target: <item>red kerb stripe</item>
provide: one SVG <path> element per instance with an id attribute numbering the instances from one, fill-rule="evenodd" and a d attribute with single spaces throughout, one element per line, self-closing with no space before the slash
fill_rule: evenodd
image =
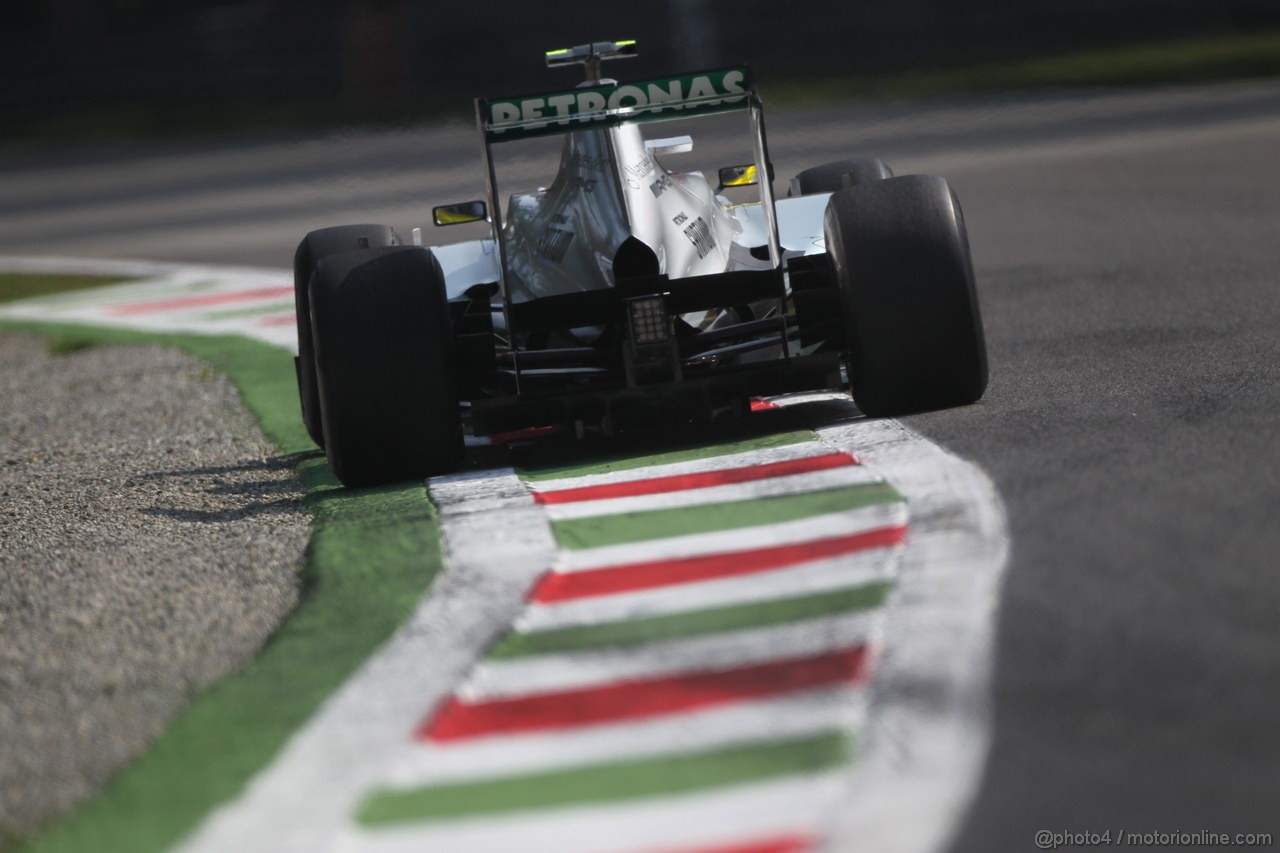
<path id="1" fill-rule="evenodd" d="M 240 302 L 278 298 L 293 294 L 293 285 L 284 285 L 222 293 L 197 295 L 112 306 L 110 312 L 117 315 L 133 315 L 214 306 Z"/>
<path id="2" fill-rule="evenodd" d="M 864 550 L 901 544 L 905 537 L 907 526 L 892 526 L 854 534 L 770 547 L 668 560 L 644 562 L 566 573 L 545 573 L 530 594 L 530 600 L 541 603 L 550 603 L 775 570 L 805 562 L 839 556 Z"/>
<path id="3" fill-rule="evenodd" d="M 415 736 L 422 740 L 442 741 L 612 723 L 659 716 L 757 698 L 773 696 L 839 683 L 864 681 L 869 675 L 871 657 L 865 644 L 833 652 L 718 671 L 711 671 L 472 703 L 451 696 L 429 722 L 420 727 Z"/>
<path id="4" fill-rule="evenodd" d="M 651 853 L 801 853 L 812 849 L 816 842 L 815 836 L 803 834 L 796 834 L 744 842 L 737 842 L 712 846 L 704 846 L 693 848 L 665 849 L 661 851 L 651 851 Z"/>
<path id="5" fill-rule="evenodd" d="M 849 453 L 833 453 L 757 465 L 703 472 L 548 491 L 534 491 L 534 501 L 543 504 L 555 504 L 658 494 L 747 482 L 825 470 L 857 464 L 857 460 Z"/>

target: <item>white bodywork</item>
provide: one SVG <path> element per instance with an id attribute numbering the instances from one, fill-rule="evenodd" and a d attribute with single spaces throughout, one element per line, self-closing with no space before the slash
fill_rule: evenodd
<path id="1" fill-rule="evenodd" d="M 618 248 L 631 236 L 641 241 L 656 253 L 660 272 L 673 279 L 744 269 L 769 269 L 770 261 L 754 257 L 750 251 L 768 245 L 768 227 L 761 203 L 733 204 L 718 194 L 703 173 L 670 171 L 646 145 L 638 126 L 626 124 L 608 128 L 567 133 L 557 176 L 549 187 L 511 195 L 502 228 L 507 263 L 506 294 L 514 302 L 613 286 L 613 259 Z M 499 281 L 499 257 L 493 240 L 486 239 L 433 247 L 445 275 L 449 298 L 457 297 L 474 284 Z M 780 244 L 786 257 L 824 252 L 822 221 L 828 194 L 778 200 L 776 207 Z"/>

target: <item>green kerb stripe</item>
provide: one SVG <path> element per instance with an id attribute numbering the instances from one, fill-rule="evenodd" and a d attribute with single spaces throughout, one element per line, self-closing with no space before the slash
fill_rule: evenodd
<path id="1" fill-rule="evenodd" d="M 488 654 L 489 659 L 505 659 L 647 642 L 792 623 L 842 613 L 872 608 L 882 604 L 892 586 L 891 582 L 881 581 L 839 590 L 783 599 L 728 606 L 593 625 L 577 626 L 522 634 L 512 633 L 503 638 Z"/>
<path id="2" fill-rule="evenodd" d="M 852 746 L 842 734 L 827 734 L 800 739 L 728 748 L 699 754 L 657 757 L 534 774 L 376 794 L 366 801 L 357 818 L 362 824 L 371 826 L 551 807 L 568 804 L 606 802 L 636 798 L 673 795 L 787 775 L 800 774 L 838 766 L 847 760 Z"/>
<path id="3" fill-rule="evenodd" d="M 887 483 L 877 482 L 791 495 L 764 497 L 750 500 L 554 521 L 552 526 L 557 542 L 564 548 L 574 550 L 692 534 L 735 529 L 786 522 L 823 514 L 900 501 L 902 497 Z"/>
<path id="4" fill-rule="evenodd" d="M 803 442 L 816 441 L 816 436 L 807 429 L 787 432 L 773 433 L 719 444 L 709 447 L 704 445 L 649 455 L 637 455 L 570 465 L 539 464 L 531 463 L 518 469 L 518 473 L 524 480 L 534 482 L 553 479 L 599 474 L 688 461 L 775 447 L 786 446 Z"/>

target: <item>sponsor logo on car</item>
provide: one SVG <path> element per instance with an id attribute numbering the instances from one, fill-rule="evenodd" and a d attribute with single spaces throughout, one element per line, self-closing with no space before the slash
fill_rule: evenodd
<path id="1" fill-rule="evenodd" d="M 712 110 L 742 103 L 747 93 L 748 79 L 745 67 L 636 83 L 605 85 L 564 92 L 487 102 L 488 131 L 493 134 L 525 135 L 637 113 L 652 115 L 674 110 Z"/>
<path id="2" fill-rule="evenodd" d="M 704 219 L 699 216 L 684 229 L 684 234 L 694 246 L 700 259 L 706 257 L 716 246 L 716 241 L 713 233 Z"/>
<path id="3" fill-rule="evenodd" d="M 562 261 L 575 235 L 571 231 L 553 228 L 548 228 L 539 242 L 537 250 L 540 255 L 553 262 L 558 263 Z"/>
<path id="4" fill-rule="evenodd" d="M 656 167 L 655 161 L 651 157 L 647 156 L 634 164 L 625 167 L 626 172 L 634 176 L 639 179 L 647 177 L 655 171 Z"/>

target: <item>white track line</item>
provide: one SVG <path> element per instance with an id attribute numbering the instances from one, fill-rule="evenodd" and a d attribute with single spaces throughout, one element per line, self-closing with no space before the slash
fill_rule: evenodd
<path id="1" fill-rule="evenodd" d="M 23 257 L 0 257 L 0 269 L 15 271 L 138 277 L 140 281 L 19 301 L 0 307 L 0 317 L 8 319 L 68 323 L 154 332 L 174 332 L 204 335 L 236 335 L 249 337 L 296 353 L 296 331 L 294 325 L 256 325 L 253 317 L 211 317 L 219 311 L 248 307 L 264 307 L 276 302 L 292 313 L 292 300 L 276 297 L 255 299 L 247 303 L 176 308 L 152 313 L 121 315 L 111 309 L 122 304 L 189 296 L 226 294 L 292 286 L 292 273 L 288 270 L 142 262 Z"/>
<path id="2" fill-rule="evenodd" d="M 128 260 L 69 258 L 40 256 L 0 256 L 0 269 L 15 272 L 20 272 L 119 277 L 151 278 L 182 273 L 191 273 L 200 277 L 215 277 L 245 274 L 272 276 L 276 279 L 290 275 L 288 270 L 269 268 L 189 264 Z"/>
<path id="3" fill-rule="evenodd" d="M 350 822 L 362 797 L 383 784 L 387 770 L 405 751 L 411 733 L 428 710 L 449 695 L 476 659 L 508 626 L 522 608 L 525 591 L 550 562 L 555 548 L 543 514 L 510 468 L 437 479 L 430 486 L 445 528 L 448 563 L 407 623 L 346 682 L 290 740 L 284 749 L 237 797 L 212 812 L 177 848 L 188 853 L 314 853 L 331 850 Z"/>

